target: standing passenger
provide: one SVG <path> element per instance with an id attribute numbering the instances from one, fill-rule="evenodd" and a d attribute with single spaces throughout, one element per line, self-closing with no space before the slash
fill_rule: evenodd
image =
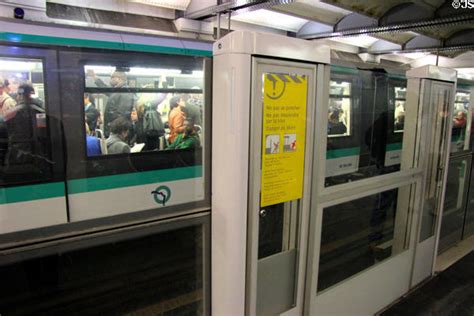
<path id="1" fill-rule="evenodd" d="M 5 159 L 6 169 L 6 173 L 17 177 L 21 174 L 23 180 L 30 177 L 34 179 L 48 172 L 51 167 L 52 163 L 49 157 L 49 145 L 47 133 L 47 123 L 45 110 L 36 104 L 32 98 L 34 90 L 31 84 L 21 84 L 18 90 L 18 105 L 6 114 L 5 118 L 8 134 L 8 151 Z"/>
<path id="2" fill-rule="evenodd" d="M 133 93 L 113 92 L 109 97 L 105 106 L 104 113 L 104 132 L 106 137 L 108 137 L 110 129 L 110 124 L 116 120 L 117 118 L 122 117 L 130 121 L 130 117 L 135 100 Z M 111 76 L 110 81 L 110 85 L 114 88 L 127 88 L 126 81 L 127 83 L 127 77 L 125 73 L 121 71 L 115 71 Z M 99 87 L 108 87 L 101 79 L 97 77 L 93 71 L 89 70 L 87 73 L 88 76 L 93 76 L 95 84 Z"/>
<path id="3" fill-rule="evenodd" d="M 97 127 L 97 123 L 99 119 L 100 115 L 100 113 L 96 108 L 92 101 L 92 97 L 88 93 L 84 93 L 84 99 L 85 113 L 86 121 L 90 130 L 91 134 L 95 134 L 94 133 Z"/>
<path id="4" fill-rule="evenodd" d="M 170 132 L 169 138 L 168 140 L 170 144 L 173 143 L 177 136 L 179 134 L 184 132 L 185 128 L 184 121 L 185 123 L 185 111 L 184 113 L 185 102 L 181 96 L 175 96 L 170 99 L 170 112 L 168 121 Z"/>
<path id="5" fill-rule="evenodd" d="M 7 82 L 2 78 L 0 78 L 0 104 L 1 116 L 4 117 L 7 112 L 12 109 L 16 106 L 16 102 L 7 92 Z"/>

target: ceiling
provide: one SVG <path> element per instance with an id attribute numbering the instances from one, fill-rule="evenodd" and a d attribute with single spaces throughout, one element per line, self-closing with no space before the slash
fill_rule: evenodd
<path id="1" fill-rule="evenodd" d="M 218 35 L 226 34 L 229 30 L 249 29 L 286 35 L 328 44 L 335 50 L 347 53 L 373 55 L 379 60 L 384 59 L 409 64 L 414 60 L 424 59 L 428 56 L 438 55 L 442 63 L 451 64 L 453 60 L 460 59 L 463 68 L 472 68 L 474 64 L 471 53 L 474 49 L 474 9 L 464 8 L 463 2 L 468 0 L 460 0 L 460 8 L 454 8 L 452 0 L 271 0 L 112 0 L 106 1 L 84 0 L 0 0 L 0 6 L 21 6 L 33 11 L 41 18 L 42 11 L 45 19 L 55 19 L 64 21 L 64 23 L 108 26 L 121 30 L 125 27 L 134 31 L 141 30 L 148 33 L 175 36 L 191 37 L 212 40 Z"/>

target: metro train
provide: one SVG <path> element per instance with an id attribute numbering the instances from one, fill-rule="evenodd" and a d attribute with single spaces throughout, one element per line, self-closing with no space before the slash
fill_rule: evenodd
<path id="1" fill-rule="evenodd" d="M 8 252 L 34 245 L 85 236 L 117 231 L 158 221 L 169 231 L 167 220 L 189 215 L 205 214 L 206 218 L 197 224 L 209 225 L 211 152 L 220 148 L 211 148 L 211 109 L 220 104 L 211 104 L 212 64 L 212 44 L 207 42 L 41 25 L 32 26 L 13 22 L 2 22 L 3 28 L 0 34 L 0 77 L 7 79 L 12 86 L 21 81 L 31 82 L 34 92 L 33 99 L 42 100 L 42 112 L 32 117 L 34 134 L 42 133 L 28 140 L 40 153 L 15 162 L 10 135 L 3 135 L 1 152 L 2 166 L 0 205 L 0 251 Z M 404 125 L 407 80 L 400 71 L 371 65 L 352 65 L 335 60 L 331 68 L 328 120 L 326 187 L 400 170 L 401 154 Z M 120 113 L 135 126 L 134 114 L 143 120 L 147 107 L 158 113 L 163 122 L 164 133 L 157 137 L 153 145 L 140 142 L 129 133 L 127 140 L 132 153 L 106 153 L 106 137 L 110 134 L 106 110 L 119 99 L 129 99 L 131 110 Z M 185 149 L 169 149 L 171 100 L 176 96 L 183 100 L 188 108 L 194 108 L 197 119 L 190 123 L 199 140 L 199 146 Z M 341 253 L 331 251 L 330 238 L 322 237 L 322 243 L 328 247 L 322 249 L 320 290 L 340 281 L 330 276 L 334 261 L 330 261 Z M 92 102 L 99 112 L 94 128 L 89 132 L 100 141 L 101 155 L 87 154 L 86 108 Z M 179 242 L 194 234 L 198 236 L 193 242 L 197 244 L 190 258 L 181 258 L 178 251 L 163 250 L 172 258 L 200 261 L 206 252 L 198 254 L 203 244 L 208 245 L 208 231 L 196 233 L 191 230 L 182 237 L 177 233 L 171 238 Z M 397 191 L 388 191 L 382 195 L 385 199 L 385 217 L 394 217 Z M 158 282 L 170 282 L 156 272 L 174 265 L 171 259 L 150 272 Z M 273 238 L 261 248 L 269 253 L 281 243 L 281 236 L 272 232 Z M 197 266 L 198 272 L 184 269 L 178 273 L 209 276 L 208 263 Z M 198 289 L 204 285 L 186 284 L 195 297 L 191 300 L 194 304 L 201 296 Z M 393 235 L 394 220 L 381 233 L 387 238 Z M 117 86 L 112 83 L 117 72 L 123 76 L 123 85 Z M 344 249 L 351 249 L 359 240 L 348 240 Z M 129 259 L 138 266 L 131 254 L 119 262 L 125 266 Z M 5 257 L 1 265 L 20 260 Z M 359 216 L 351 212 L 353 223 L 357 224 Z M 163 238 L 148 243 L 170 242 Z M 117 239 L 122 242 L 130 237 L 124 236 Z M 70 257 L 81 257 L 80 251 Z M 329 220 L 342 221 L 339 216 Z M 58 265 L 58 259 L 52 259 L 54 265 Z M 83 244 L 78 250 L 89 247 Z M 97 256 L 102 256 L 99 246 Z M 332 263 L 326 267 L 325 260 Z"/>

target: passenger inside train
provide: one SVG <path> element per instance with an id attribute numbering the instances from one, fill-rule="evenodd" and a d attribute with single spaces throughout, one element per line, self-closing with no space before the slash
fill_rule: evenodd
<path id="1" fill-rule="evenodd" d="M 86 119 L 92 135 L 104 135 L 108 142 L 117 141 L 117 133 L 110 139 L 112 123 L 118 118 L 123 118 L 122 123 L 130 123 L 127 135 L 122 134 L 119 138 L 128 145 L 129 152 L 125 146 L 118 151 L 107 149 L 103 154 L 132 153 L 161 150 L 198 148 L 201 144 L 199 136 L 202 132 L 203 95 L 198 85 L 202 85 L 202 76 L 199 72 L 190 74 L 177 70 L 169 70 L 152 68 L 85 65 L 85 88 L 84 99 Z"/>

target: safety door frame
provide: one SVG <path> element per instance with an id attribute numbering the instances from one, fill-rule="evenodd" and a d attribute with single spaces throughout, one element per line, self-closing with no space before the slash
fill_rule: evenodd
<path id="1" fill-rule="evenodd" d="M 418 217 L 421 204 L 421 200 L 418 196 L 422 186 L 423 168 L 410 166 L 402 167 L 400 171 L 330 187 L 325 187 L 327 139 L 327 126 L 328 100 L 316 107 L 316 127 L 313 134 L 314 142 L 313 173 L 308 252 L 308 266 L 304 315 L 349 314 L 373 314 L 403 294 L 409 289 L 417 230 Z M 401 236 L 405 233 L 397 230 L 397 225 L 405 225 L 406 236 L 402 243 L 403 250 L 387 259 L 368 268 L 318 293 L 317 288 L 323 213 L 324 208 L 386 191 L 395 188 L 403 190 L 408 189 L 411 197 L 404 207 L 404 215 L 396 219 L 394 236 Z M 420 142 L 419 123 L 415 121 L 410 132 L 405 129 L 403 145 L 402 158 L 413 162 L 417 146 Z M 329 91 L 330 70 L 326 69 L 323 79 L 324 84 L 317 87 Z M 397 274 L 403 270 L 404 278 Z M 328 99 L 328 91 L 323 96 Z"/>
<path id="2" fill-rule="evenodd" d="M 435 216 L 431 235 L 422 240 L 423 216 L 426 202 L 423 197 L 420 213 L 416 238 L 415 255 L 413 259 L 413 270 L 410 282 L 410 287 L 414 287 L 418 284 L 432 275 L 434 271 L 444 205 L 449 161 L 449 156 L 451 141 L 452 123 L 451 116 L 455 95 L 457 74 L 455 70 L 431 66 L 426 66 L 410 70 L 407 74 L 409 82 L 415 91 L 419 91 L 417 95 L 412 95 L 411 103 L 418 104 L 418 116 L 420 116 L 422 133 L 420 149 L 417 163 L 424 171 L 422 196 L 424 196 L 434 177 L 437 184 Z M 440 124 L 435 118 L 440 109 L 437 103 L 437 109 L 433 109 L 435 86 L 444 86 L 448 89 L 451 84 L 451 94 L 448 99 L 445 119 Z M 430 163 L 434 158 L 430 151 L 431 144 L 437 141 L 443 149 L 442 155 L 438 157 L 436 169 L 430 168 Z M 440 134 L 444 130 L 444 135 L 433 134 L 433 130 Z M 430 176 L 428 172 L 437 172 Z"/>
<path id="3" fill-rule="evenodd" d="M 312 167 L 311 154 L 313 150 L 312 133 L 314 129 L 314 114 L 316 105 L 322 96 L 318 94 L 314 88 L 321 82 L 317 80 L 317 76 L 322 70 L 323 65 L 293 61 L 287 61 L 253 56 L 252 61 L 252 78 L 250 120 L 249 183 L 248 224 L 247 247 L 247 262 L 246 315 L 256 315 L 257 305 L 257 276 L 259 233 L 259 218 L 261 183 L 262 137 L 263 123 L 263 83 L 262 76 L 267 73 L 295 74 L 308 76 L 308 89 L 306 107 L 306 131 L 303 194 L 299 204 L 299 216 L 297 226 L 299 231 L 296 243 L 297 263 L 297 280 L 295 280 L 296 306 L 281 315 L 301 315 L 303 310 L 304 291 L 306 262 L 307 234 L 311 193 L 311 181 Z"/>

